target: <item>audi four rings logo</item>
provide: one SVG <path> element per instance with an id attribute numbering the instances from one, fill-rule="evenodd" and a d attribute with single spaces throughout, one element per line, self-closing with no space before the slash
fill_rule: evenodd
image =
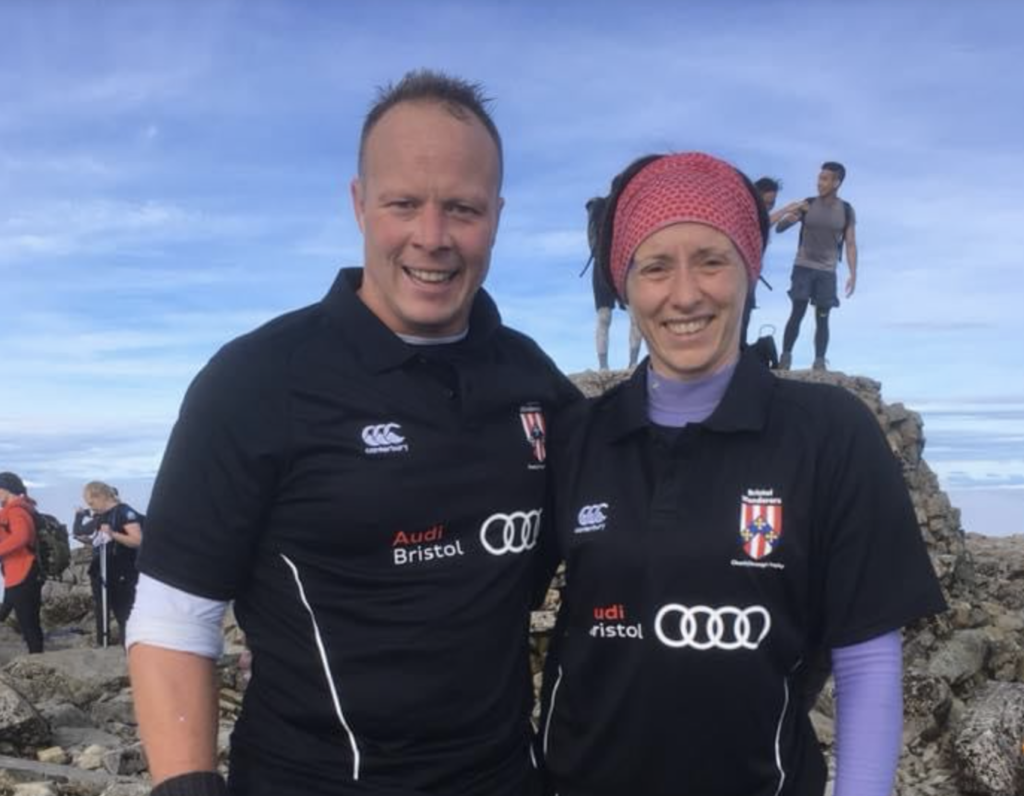
<path id="1" fill-rule="evenodd" d="M 606 521 L 605 509 L 608 508 L 609 503 L 600 503 L 584 506 L 578 513 L 577 520 L 580 526 L 590 526 L 602 524 Z"/>
<path id="2" fill-rule="evenodd" d="M 536 509 L 528 511 L 516 511 L 509 513 L 496 513 L 486 519 L 480 528 L 480 539 L 484 548 L 493 555 L 503 555 L 507 553 L 520 553 L 535 547 L 539 537 L 542 510 Z"/>
<path id="3" fill-rule="evenodd" d="M 655 619 L 655 631 L 659 640 L 668 647 L 677 648 L 689 647 L 698 650 L 719 649 L 723 650 L 756 649 L 769 633 L 771 625 L 770 613 L 764 607 L 758 605 L 742 608 L 727 606 L 716 608 L 700 605 L 690 607 L 672 603 L 664 606 L 658 612 Z"/>
<path id="4" fill-rule="evenodd" d="M 396 433 L 400 428 L 400 424 L 394 422 L 367 426 L 362 431 L 362 440 L 370 447 L 380 447 L 388 445 L 400 445 L 406 441 L 400 434 Z"/>

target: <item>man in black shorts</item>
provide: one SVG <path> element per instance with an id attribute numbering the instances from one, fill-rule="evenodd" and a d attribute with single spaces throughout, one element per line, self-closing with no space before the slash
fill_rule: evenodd
<path id="1" fill-rule="evenodd" d="M 279 318 L 223 347 L 188 390 L 157 479 L 149 509 L 136 606 L 129 627 L 130 665 L 138 717 L 157 796 L 221 794 L 320 796 L 536 796 L 541 790 L 531 746 L 528 630 L 531 589 L 546 503 L 546 422 L 578 393 L 531 340 L 503 325 L 492 300 L 483 289 L 503 203 L 501 139 L 477 85 L 423 70 L 382 91 L 364 121 L 352 200 L 364 243 L 364 268 L 342 270 L 323 301 Z M 253 654 L 252 676 L 232 739 L 228 784 L 216 774 L 217 701 L 214 675 L 223 611 L 230 599 Z"/>
<path id="2" fill-rule="evenodd" d="M 815 306 L 815 354 L 813 370 L 826 370 L 826 354 L 829 341 L 829 315 L 832 308 L 839 306 L 837 286 L 837 265 L 843 254 L 844 245 L 849 273 L 845 288 L 846 298 L 852 296 L 856 286 L 857 264 L 856 216 L 851 204 L 839 198 L 838 191 L 846 175 L 845 167 L 836 162 L 827 162 L 822 165 L 817 184 L 818 196 L 809 198 L 784 215 L 775 228 L 779 234 L 799 222 L 801 230 L 789 294 L 792 302 L 792 310 L 784 331 L 783 352 L 780 358 L 780 369 L 787 370 L 792 366 L 792 352 L 809 302 Z"/>

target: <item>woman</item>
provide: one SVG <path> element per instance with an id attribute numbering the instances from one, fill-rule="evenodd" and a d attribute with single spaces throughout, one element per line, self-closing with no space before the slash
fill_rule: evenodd
<path id="1" fill-rule="evenodd" d="M 135 562 L 137 549 L 142 541 L 142 517 L 130 506 L 120 501 L 116 488 L 99 481 L 94 481 L 84 485 L 83 498 L 88 507 L 76 510 L 73 534 L 77 540 L 93 546 L 93 555 L 89 570 L 95 604 L 97 644 L 106 647 L 110 642 L 109 615 L 112 610 L 119 626 L 120 639 L 124 639 L 124 629 L 134 604 L 138 573 Z M 103 576 L 104 567 L 106 571 L 105 584 Z"/>
<path id="2" fill-rule="evenodd" d="M 16 473 L 4 472 L 0 474 L 0 564 L 3 570 L 4 591 L 2 612 L 5 616 L 13 609 L 30 654 L 42 653 L 43 649 L 43 636 L 40 620 L 41 594 L 43 578 L 35 553 L 36 535 L 34 502 L 29 496 L 22 480 Z"/>
<path id="3" fill-rule="evenodd" d="M 650 355 L 629 380 L 559 423 L 555 443 L 558 544 L 567 563 L 567 585 L 547 671 L 541 737 L 553 791 L 563 796 L 713 794 L 717 796 L 821 796 L 827 773 L 807 712 L 811 680 L 830 655 L 838 690 L 838 796 L 885 796 L 891 788 L 901 741 L 901 626 L 945 607 L 924 547 L 900 470 L 873 416 L 857 398 L 837 388 L 778 379 L 751 353 L 741 355 L 740 327 L 744 303 L 759 274 L 768 229 L 766 212 L 749 180 L 729 165 L 705 154 L 644 157 L 615 179 L 598 261 L 640 325 Z"/>

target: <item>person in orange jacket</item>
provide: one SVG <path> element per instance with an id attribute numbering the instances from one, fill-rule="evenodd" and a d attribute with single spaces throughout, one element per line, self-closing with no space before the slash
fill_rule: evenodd
<path id="1" fill-rule="evenodd" d="M 4 585 L 4 604 L 13 608 L 30 654 L 41 653 L 43 649 L 43 636 L 40 621 L 41 594 L 43 579 L 35 552 L 36 537 L 34 503 L 27 495 L 22 478 L 11 472 L 0 472 L 0 561 L 3 567 Z"/>

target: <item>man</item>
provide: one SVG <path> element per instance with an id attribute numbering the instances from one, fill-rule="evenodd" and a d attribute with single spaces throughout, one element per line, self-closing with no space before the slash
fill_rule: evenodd
<path id="1" fill-rule="evenodd" d="M 4 585 L 3 606 L 0 610 L 5 618 L 13 609 L 30 654 L 43 653 L 43 634 L 40 621 L 41 595 L 43 578 L 36 556 L 36 526 L 33 501 L 29 498 L 23 480 L 14 472 L 1 472 L 0 477 L 0 565 L 3 571 Z"/>
<path id="2" fill-rule="evenodd" d="M 837 263 L 842 257 L 844 245 L 849 274 L 845 287 L 846 298 L 853 296 L 856 285 L 857 262 L 856 217 L 852 206 L 837 195 L 846 174 L 845 166 L 831 161 L 823 164 L 818 177 L 818 195 L 802 202 L 785 214 L 775 227 L 779 234 L 800 221 L 801 230 L 789 294 L 792 302 L 792 310 L 784 331 L 783 352 L 780 358 L 780 369 L 787 370 L 792 366 L 792 352 L 809 301 L 814 304 L 816 321 L 814 370 L 826 370 L 826 354 L 829 341 L 829 315 L 832 308 L 840 306 L 837 291 Z"/>
<path id="3" fill-rule="evenodd" d="M 198 376 L 185 398 L 149 506 L 137 601 L 129 626 L 130 665 L 141 732 L 158 796 L 218 794 L 407 794 L 529 796 L 540 792 L 530 747 L 532 694 L 528 666 L 528 619 L 533 563 L 545 502 L 545 420 L 576 393 L 532 341 L 504 327 L 483 285 L 501 213 L 502 143 L 478 87 L 437 73 L 416 71 L 382 93 L 364 121 L 352 198 L 364 245 L 364 269 L 342 270 L 324 301 L 278 319 L 224 347 Z M 252 677 L 232 739 L 229 785 L 214 774 L 217 701 L 213 671 L 220 644 L 220 615 L 230 599 L 253 652 Z"/>
<path id="4" fill-rule="evenodd" d="M 609 333 L 614 309 L 617 305 L 625 309 L 617 300 L 613 290 L 607 283 L 599 268 L 593 267 L 592 272 L 592 287 L 597 318 L 596 332 L 595 337 L 600 371 L 607 371 L 609 367 L 608 351 L 609 347 Z M 588 265 L 593 261 L 598 248 L 601 226 L 603 222 L 606 197 L 592 197 L 585 205 L 588 215 L 588 242 L 591 254 Z M 638 361 L 641 342 L 641 336 L 637 325 L 630 313 L 629 350 L 628 368 L 633 369 Z"/>

